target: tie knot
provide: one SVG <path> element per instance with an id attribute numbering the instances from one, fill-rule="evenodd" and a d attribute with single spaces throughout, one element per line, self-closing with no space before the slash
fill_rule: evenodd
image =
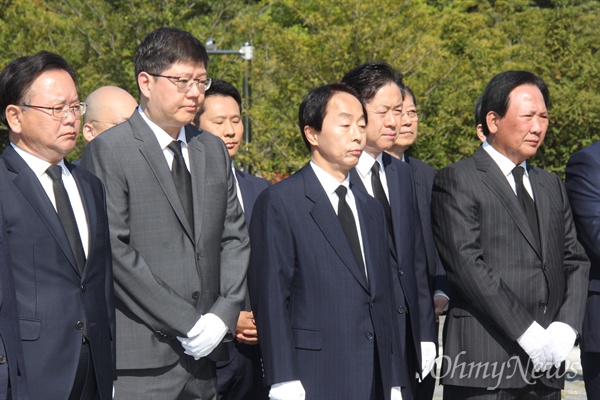
<path id="1" fill-rule="evenodd" d="M 342 185 L 340 185 L 335 191 L 339 198 L 344 200 L 347 193 L 347 189 L 346 186 Z"/>
<path id="2" fill-rule="evenodd" d="M 377 161 L 376 160 L 371 169 L 371 173 L 377 176 L 379 176 L 380 166 L 379 162 Z"/>
<path id="3" fill-rule="evenodd" d="M 49 177 L 54 181 L 58 180 L 62 180 L 62 167 L 59 165 L 51 165 L 51 166 L 47 168 L 46 172 Z"/>
<path id="4" fill-rule="evenodd" d="M 515 182 L 519 182 L 519 183 L 523 181 L 524 172 L 525 172 L 524 168 L 520 166 L 516 166 L 512 171 L 513 176 L 515 180 Z"/>
<path id="5" fill-rule="evenodd" d="M 182 142 L 178 140 L 174 140 L 167 146 L 174 154 L 178 156 L 182 156 L 181 143 Z"/>

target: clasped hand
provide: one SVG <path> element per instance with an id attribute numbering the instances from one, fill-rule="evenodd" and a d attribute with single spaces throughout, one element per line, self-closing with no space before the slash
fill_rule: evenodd
<path id="1" fill-rule="evenodd" d="M 196 360 L 209 355 L 223 339 L 228 330 L 228 328 L 222 320 L 216 314 L 208 313 L 201 317 L 187 334 L 187 337 L 177 337 L 185 351 L 184 353 L 191 356 Z"/>
<path id="2" fill-rule="evenodd" d="M 576 331 L 567 324 L 560 322 L 553 322 L 546 330 L 535 321 L 517 341 L 529 356 L 533 364 L 533 370 L 536 372 L 544 372 L 548 370 L 553 366 L 558 368 L 567 357 L 575 344 L 576 336 Z"/>

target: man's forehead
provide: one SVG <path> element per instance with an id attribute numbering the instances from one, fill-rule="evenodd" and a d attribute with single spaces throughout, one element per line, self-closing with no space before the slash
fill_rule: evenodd
<path id="1" fill-rule="evenodd" d="M 198 70 L 201 72 L 205 73 L 206 69 L 204 63 L 201 61 L 196 62 L 190 61 L 181 61 L 170 64 L 163 72 L 168 71 L 177 71 L 188 72 L 192 70 Z"/>

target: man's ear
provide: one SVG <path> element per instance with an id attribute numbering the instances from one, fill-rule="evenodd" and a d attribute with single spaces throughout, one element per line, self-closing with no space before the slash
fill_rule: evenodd
<path id="1" fill-rule="evenodd" d="M 313 128 L 309 126 L 304 126 L 304 134 L 307 140 L 311 146 L 313 146 L 318 147 L 318 132 Z"/>
<path id="2" fill-rule="evenodd" d="M 143 72 L 140 72 L 137 78 L 138 84 L 142 97 L 149 98 L 150 98 L 150 89 L 154 82 L 153 81 L 152 77 L 146 72 L 142 71 Z"/>
<path id="3" fill-rule="evenodd" d="M 90 122 L 83 124 L 83 135 L 87 142 L 89 142 L 94 139 L 96 135 L 93 126 L 91 122 Z"/>
<path id="4" fill-rule="evenodd" d="M 5 111 L 8 126 L 11 131 L 15 133 L 21 133 L 22 127 L 21 128 L 22 111 L 21 107 L 14 105 L 8 105 Z"/>
<path id="5" fill-rule="evenodd" d="M 498 129 L 498 125 L 501 119 L 501 118 L 498 113 L 494 112 L 495 111 L 490 111 L 486 116 L 486 121 L 488 129 L 490 134 L 494 134 L 496 133 Z"/>

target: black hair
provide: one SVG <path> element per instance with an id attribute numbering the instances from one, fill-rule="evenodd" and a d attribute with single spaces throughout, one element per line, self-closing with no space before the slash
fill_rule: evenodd
<path id="1" fill-rule="evenodd" d="M 402 74 L 396 70 L 386 62 L 370 62 L 361 65 L 348 72 L 343 78 L 342 82 L 347 84 L 354 88 L 358 93 L 360 98 L 366 103 L 370 102 L 381 88 L 391 83 L 396 83 L 402 91 L 404 87 Z"/>
<path id="2" fill-rule="evenodd" d="M 34 55 L 20 57 L 12 61 L 4 68 L 0 74 L 0 121 L 8 127 L 6 116 L 6 108 L 10 105 L 18 105 L 23 103 L 24 99 L 33 83 L 40 75 L 48 71 L 57 70 L 64 70 L 70 75 L 74 82 L 76 82 L 76 76 L 74 71 L 67 61 L 60 55 L 46 51 L 41 51 Z"/>

